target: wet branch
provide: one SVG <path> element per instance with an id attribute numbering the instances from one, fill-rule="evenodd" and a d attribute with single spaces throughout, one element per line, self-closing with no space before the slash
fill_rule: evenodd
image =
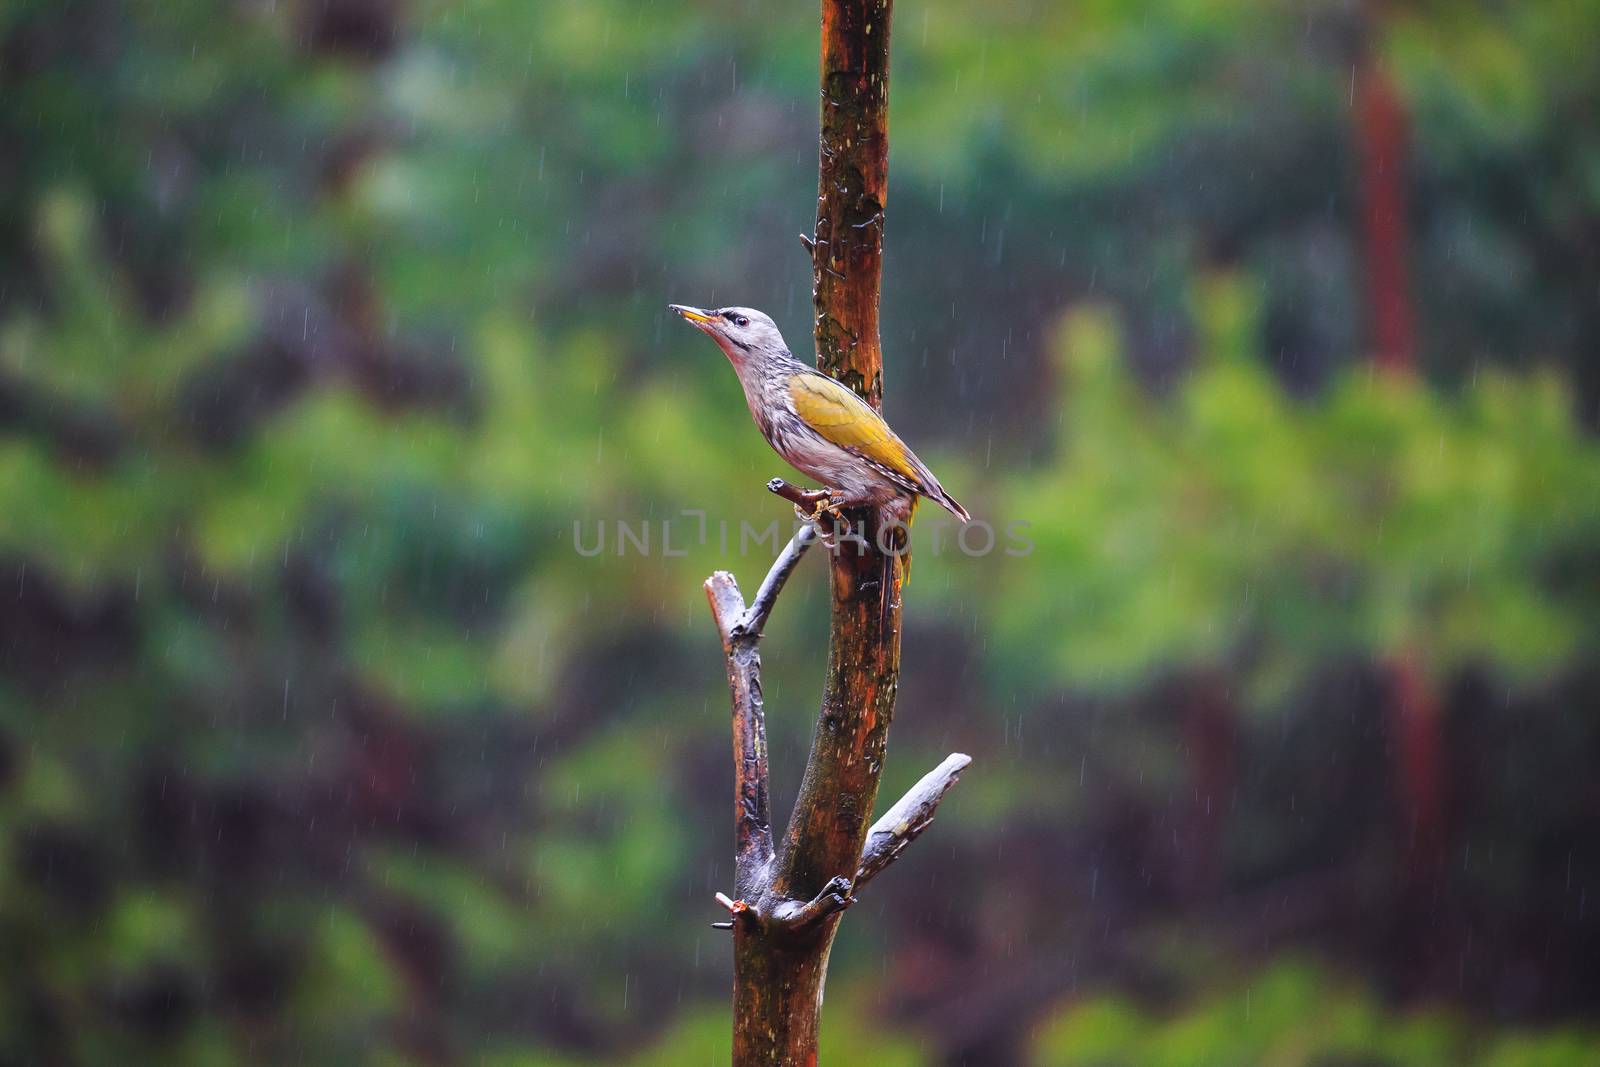
<path id="1" fill-rule="evenodd" d="M 902 853 L 932 822 L 937 808 L 946 793 L 957 781 L 961 772 L 971 763 L 971 757 L 961 753 L 953 753 L 920 780 L 871 827 L 853 883 L 854 892 L 858 892 L 875 876 L 894 862 Z"/>
<path id="2" fill-rule="evenodd" d="M 833 876 L 810 898 L 789 896 L 777 883 L 769 797 L 769 769 L 758 643 L 779 595 L 808 549 L 822 537 L 816 526 L 808 523 L 796 533 L 770 568 L 753 601 L 746 605 L 733 574 L 718 570 L 704 584 L 726 657 L 732 706 L 736 808 L 736 899 L 717 892 L 716 901 L 730 912 L 730 920 L 711 924 L 718 929 L 735 929 L 741 921 L 754 928 L 797 935 L 854 904 L 861 888 L 902 854 L 906 847 L 932 823 L 938 804 L 971 761 L 965 754 L 952 754 L 921 780 L 870 827 L 853 877 Z M 775 478 L 768 488 L 792 500 L 778 485 L 802 498 L 809 494 Z M 793 823 L 806 813 L 798 804 Z"/>
<path id="3" fill-rule="evenodd" d="M 759 588 L 741 625 L 741 636 L 760 638 L 766 622 L 784 585 L 806 551 L 819 535 L 816 527 L 808 524 L 797 532 L 773 566 Z"/>
<path id="4" fill-rule="evenodd" d="M 937 804 L 970 760 L 953 754 L 870 827 L 895 706 L 900 660 L 900 610 L 898 573 L 875 548 L 877 514 L 851 511 L 848 522 L 861 522 L 865 550 L 828 553 L 831 600 L 828 663 L 820 708 L 796 804 L 780 843 L 774 844 L 769 808 L 767 750 L 758 647 L 762 630 L 787 579 L 812 542 L 833 543 L 841 518 L 825 490 L 804 490 L 775 478 L 767 488 L 792 503 L 806 524 L 780 555 L 748 608 L 732 575 L 718 571 L 705 585 L 725 651 L 732 699 L 736 797 L 736 898 L 718 894 L 734 939 L 733 1060 L 735 1067 L 816 1067 L 819 1010 L 829 954 L 839 917 L 867 882 L 894 861 L 932 821 Z M 888 161 L 887 102 L 891 0 L 821 0 L 821 120 L 817 209 L 813 236 L 800 238 L 811 261 L 817 366 L 881 411 L 882 367 L 879 312 Z"/>
<path id="5" fill-rule="evenodd" d="M 799 515 L 803 518 L 815 516 L 817 509 L 828 501 L 831 494 L 827 489 L 807 490 L 779 478 L 773 478 L 767 484 L 768 490 L 794 504 Z"/>
<path id="6" fill-rule="evenodd" d="M 787 579 L 816 538 L 815 528 L 807 525 L 792 538 L 770 570 L 751 605 L 747 609 L 734 575 L 718 570 L 705 582 L 705 591 L 723 644 L 731 695 L 736 797 L 735 832 L 735 888 L 742 898 L 755 898 L 764 886 L 765 872 L 773 857 L 766 733 L 758 644 L 764 625 Z"/>
<path id="7" fill-rule="evenodd" d="M 862 824 L 876 794 L 898 660 L 898 607 L 890 620 L 882 617 L 853 552 L 831 554 L 834 620 L 828 676 L 811 756 L 781 851 L 775 850 L 770 814 L 768 761 L 759 643 L 777 599 L 805 553 L 825 535 L 808 521 L 782 550 L 748 606 L 733 575 L 719 570 L 706 581 L 705 589 L 726 657 L 731 699 L 735 779 L 735 896 L 715 895 L 729 917 L 712 925 L 732 932 L 735 939 L 735 1064 L 814 1064 L 819 997 L 837 917 L 856 902 L 860 889 L 898 858 L 931 823 L 941 800 L 971 761 L 965 754 L 951 754 L 867 829 Z M 768 487 L 802 509 L 825 498 L 776 479 Z M 816 877 L 822 863 L 844 872 Z"/>
<path id="8" fill-rule="evenodd" d="M 841 876 L 829 880 L 815 897 L 805 902 L 786 900 L 781 902 L 772 910 L 771 921 L 791 932 L 801 931 L 819 921 L 845 909 L 856 902 L 851 881 Z"/>

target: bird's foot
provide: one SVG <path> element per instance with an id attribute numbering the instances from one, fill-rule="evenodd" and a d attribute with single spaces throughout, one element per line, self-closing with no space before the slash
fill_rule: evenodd
<path id="1" fill-rule="evenodd" d="M 831 551 L 837 550 L 839 546 L 837 525 L 842 521 L 838 506 L 833 502 L 831 497 L 822 497 L 826 503 L 820 502 L 808 513 L 803 513 L 798 505 L 796 510 L 804 520 L 810 522 L 818 532 L 820 542 Z"/>
<path id="2" fill-rule="evenodd" d="M 835 495 L 833 490 L 825 487 L 815 490 L 804 490 L 787 482 L 780 478 L 773 478 L 766 483 L 769 491 L 790 501 L 802 518 L 809 519 L 815 517 L 819 509 Z"/>
<path id="3" fill-rule="evenodd" d="M 801 495 L 804 506 L 810 509 L 811 516 L 818 517 L 828 514 L 834 506 L 835 491 L 827 487 L 823 487 L 816 490 L 804 491 Z"/>
<path id="4" fill-rule="evenodd" d="M 815 525 L 824 544 L 830 548 L 836 548 L 838 528 L 848 525 L 843 511 L 867 502 L 849 498 L 838 490 L 830 487 L 824 487 L 814 490 L 804 490 L 775 477 L 767 483 L 768 490 L 792 502 L 798 519 Z"/>
<path id="5" fill-rule="evenodd" d="M 826 518 L 834 525 L 844 522 L 843 509 L 844 505 L 839 500 L 830 500 L 825 504 L 819 506 L 814 514 L 820 519 Z"/>
<path id="6" fill-rule="evenodd" d="M 829 495 L 826 502 L 818 507 L 816 514 L 819 518 L 826 517 L 837 527 L 848 527 L 849 520 L 845 513 L 851 510 L 870 506 L 875 502 L 871 496 L 848 496 L 837 490 L 828 490 Z"/>

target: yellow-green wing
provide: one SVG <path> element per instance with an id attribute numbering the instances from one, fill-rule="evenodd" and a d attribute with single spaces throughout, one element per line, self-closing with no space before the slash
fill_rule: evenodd
<path id="1" fill-rule="evenodd" d="M 922 465 L 879 415 L 849 388 L 821 374 L 803 373 L 794 375 L 789 384 L 790 395 L 798 416 L 824 438 L 836 445 L 853 451 L 918 486 L 925 484 Z"/>

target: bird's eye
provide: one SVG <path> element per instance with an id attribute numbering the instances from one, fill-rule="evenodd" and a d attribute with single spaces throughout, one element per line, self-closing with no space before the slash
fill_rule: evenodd
<path id="1" fill-rule="evenodd" d="M 742 316 L 735 316 L 733 320 L 738 327 L 747 327 L 749 324 L 749 318 Z"/>

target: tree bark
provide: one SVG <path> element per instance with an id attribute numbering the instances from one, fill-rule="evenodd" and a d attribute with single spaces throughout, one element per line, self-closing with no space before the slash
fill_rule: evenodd
<path id="1" fill-rule="evenodd" d="M 1390 6 L 1381 0 L 1368 0 L 1358 11 L 1354 57 L 1353 118 L 1358 150 L 1367 302 L 1374 362 L 1381 372 L 1404 380 L 1417 377 L 1415 313 L 1409 274 L 1409 219 L 1406 165 L 1411 128 L 1407 109 L 1381 52 L 1382 34 Z M 1397 810 L 1395 826 L 1400 856 L 1395 939 L 1417 963 L 1419 976 L 1441 965 L 1427 934 L 1438 915 L 1437 890 L 1449 841 L 1448 778 L 1441 702 L 1422 650 L 1409 644 L 1384 656 L 1379 663 L 1388 683 L 1387 705 Z"/>
<path id="2" fill-rule="evenodd" d="M 815 331 L 818 368 L 850 386 L 878 411 L 882 407 L 879 301 L 888 168 L 887 101 L 892 0 L 822 0 L 821 117 L 818 200 L 813 247 Z"/>
<path id="3" fill-rule="evenodd" d="M 768 807 L 766 736 L 757 643 L 778 593 L 811 544 L 823 539 L 815 512 L 819 497 L 775 479 L 768 487 L 811 518 L 784 550 L 748 608 L 732 575 L 718 571 L 705 584 L 726 657 L 734 717 L 736 899 L 718 893 L 734 938 L 733 1062 L 737 1067 L 816 1064 L 820 1005 L 829 954 L 840 916 L 859 889 L 896 859 L 932 820 L 937 804 L 971 760 L 953 753 L 870 828 L 897 691 L 900 648 L 899 569 L 877 548 L 876 514 L 849 514 L 857 539 L 834 537 L 829 556 L 832 613 L 828 667 L 814 739 L 795 807 L 780 844 L 774 847 Z M 819 189 L 814 237 L 802 239 L 813 259 L 817 365 L 881 410 L 882 381 L 878 318 L 887 176 L 887 86 L 891 0 L 822 0 Z"/>
<path id="4" fill-rule="evenodd" d="M 811 758 L 782 849 L 774 853 L 768 797 L 768 759 L 758 643 L 780 591 L 810 546 L 822 538 L 816 525 L 807 524 L 783 550 L 748 608 L 731 573 L 717 571 L 704 585 L 723 646 L 731 694 L 735 780 L 735 887 L 739 898 L 716 894 L 731 918 L 715 925 L 733 930 L 735 971 L 733 1063 L 737 1066 L 815 1064 L 822 985 L 839 914 L 856 901 L 853 895 L 893 862 L 931 823 L 939 803 L 971 759 L 956 752 L 923 778 L 869 829 L 850 812 L 870 810 L 877 790 L 886 727 L 885 701 L 892 705 L 893 695 L 877 696 L 878 680 L 869 673 L 882 659 L 852 663 L 840 657 L 841 636 L 854 639 L 835 618 L 829 676 Z M 868 593 L 865 619 L 878 639 L 884 634 L 876 593 Z M 804 501 L 807 494 L 776 480 L 768 486 L 787 499 Z M 860 613 L 851 615 L 844 626 L 862 623 Z M 869 745 L 878 754 L 870 760 L 864 755 Z"/>
<path id="5" fill-rule="evenodd" d="M 1415 357 L 1415 341 L 1407 255 L 1407 203 L 1404 168 L 1408 137 L 1404 106 L 1381 58 L 1367 50 L 1355 72 L 1355 117 L 1359 141 L 1363 223 L 1369 312 L 1375 360 L 1382 369 L 1398 373 L 1412 373 Z"/>
<path id="6" fill-rule="evenodd" d="M 881 410 L 882 384 L 878 317 L 887 180 L 887 98 L 892 0 L 825 0 L 821 3 L 819 184 L 812 260 L 817 366 Z M 877 793 L 899 676 L 899 590 L 882 591 L 879 581 L 893 581 L 897 568 L 884 566 L 871 535 L 863 552 L 848 544 L 830 555 L 832 603 L 828 670 L 812 749 L 774 873 L 774 890 L 787 899 L 813 899 L 833 879 L 856 873 Z M 829 951 L 839 923 L 837 913 L 818 922 L 800 944 L 784 947 L 754 936 L 735 936 L 735 1064 L 814 1064 L 818 1022 Z"/>

